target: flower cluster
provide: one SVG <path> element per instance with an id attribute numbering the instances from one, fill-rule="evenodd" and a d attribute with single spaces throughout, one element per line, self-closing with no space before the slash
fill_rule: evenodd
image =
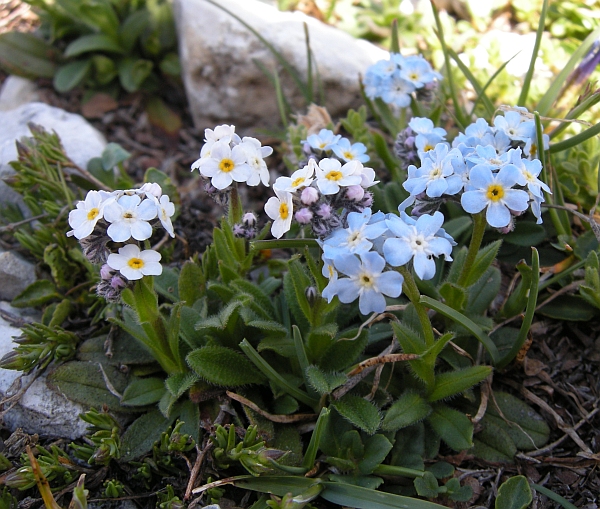
<path id="1" fill-rule="evenodd" d="M 146 183 L 140 189 L 120 190 L 112 192 L 100 191 L 89 191 L 84 200 L 77 203 L 76 208 L 69 213 L 69 224 L 72 229 L 67 235 L 76 237 L 79 241 L 86 257 L 93 263 L 102 264 L 100 272 L 101 280 L 97 286 L 97 293 L 110 301 L 117 301 L 122 291 L 131 281 L 140 279 L 145 275 L 161 275 L 162 267 L 159 262 L 161 257 L 159 253 L 151 249 L 141 250 L 137 242 L 148 240 L 152 235 L 154 228 L 161 225 L 171 237 L 175 236 L 171 219 L 176 209 L 168 196 L 163 194 L 160 186 L 155 183 Z M 125 244 L 115 253 L 108 248 L 109 242 Z"/>
<path id="2" fill-rule="evenodd" d="M 191 166 L 192 170 L 198 169 L 201 176 L 210 181 L 206 188 L 209 193 L 218 193 L 228 188 L 234 182 L 244 182 L 250 186 L 256 186 L 262 184 L 268 187 L 270 176 L 264 158 L 272 154 L 273 150 L 271 147 L 262 147 L 260 141 L 251 137 L 240 138 L 235 132 L 235 126 L 221 125 L 211 129 L 205 129 L 205 143 L 201 149 L 200 156 Z"/>
<path id="3" fill-rule="evenodd" d="M 452 246 L 456 244 L 442 227 L 445 218 L 441 212 L 436 212 L 432 215 L 423 215 L 417 219 L 408 216 L 403 209 L 399 209 L 400 216 L 379 212 L 373 215 L 371 209 L 367 208 L 361 212 L 350 212 L 347 218 L 348 227 L 335 230 L 321 242 L 323 253 L 322 258 L 324 263 L 323 275 L 330 280 L 321 295 L 329 301 L 336 295 L 342 303 L 350 303 L 358 298 L 360 313 L 365 314 L 372 312 L 382 312 L 386 309 L 385 295 L 395 298 L 401 294 L 404 277 L 398 272 L 390 268 L 411 265 L 419 278 L 426 280 L 433 278 L 436 270 L 434 257 L 444 256 L 444 260 L 451 261 Z"/>
<path id="4" fill-rule="evenodd" d="M 265 212 L 273 221 L 271 232 L 278 239 L 289 230 L 293 219 L 302 225 L 310 225 L 314 234 L 319 238 L 323 238 L 344 223 L 344 215 L 352 211 L 361 211 L 372 204 L 372 196 L 368 189 L 377 183 L 374 170 L 362 164 L 370 159 L 362 142 L 351 144 L 349 140 L 323 128 L 318 134 L 311 135 L 303 143 L 308 162 L 289 177 L 278 177 L 273 186 L 276 196 L 270 198 L 265 205 Z"/>
<path id="5" fill-rule="evenodd" d="M 385 103 L 401 108 L 407 108 L 411 102 L 412 94 L 416 92 L 417 98 L 427 100 L 437 85 L 437 81 L 442 77 L 438 72 L 434 71 L 429 63 L 421 56 L 410 56 L 404 57 L 398 53 L 391 53 L 389 60 L 380 60 L 367 69 L 363 82 L 366 94 L 370 99 L 381 98 Z"/>
<path id="6" fill-rule="evenodd" d="M 437 210 L 445 200 L 458 201 L 466 212 L 473 214 L 485 211 L 488 224 L 505 232 L 511 231 L 514 225 L 514 217 L 523 213 L 530 207 L 538 222 L 541 223 L 541 205 L 544 201 L 544 192 L 551 193 L 550 188 L 538 178 L 542 170 L 541 162 L 535 156 L 537 152 L 535 124 L 524 108 L 515 108 L 504 115 L 495 117 L 491 126 L 482 118 L 471 124 L 450 143 L 444 140 L 445 132 L 439 128 L 434 128 L 430 120 L 414 118 L 408 126 L 416 135 L 399 137 L 396 146 L 396 153 L 408 162 L 416 152 L 420 162 L 419 168 L 414 164 L 408 164 L 408 177 L 402 186 L 411 194 L 403 206 L 413 205 L 412 215 L 417 216 L 426 211 Z M 549 143 L 546 136 L 543 144 Z"/>

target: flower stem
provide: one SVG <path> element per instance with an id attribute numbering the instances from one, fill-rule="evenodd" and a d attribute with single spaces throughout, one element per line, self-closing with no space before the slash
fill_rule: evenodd
<path id="1" fill-rule="evenodd" d="M 433 331 L 425 306 L 420 301 L 421 295 L 414 279 L 410 271 L 405 266 L 401 266 L 397 269 L 404 278 L 403 290 L 406 295 L 414 306 L 423 330 L 423 334 L 427 347 L 431 347 L 435 342 Z"/>
<path id="2" fill-rule="evenodd" d="M 467 254 L 461 273 L 457 282 L 458 286 L 464 286 L 468 279 L 471 269 L 481 245 L 486 225 L 485 211 L 480 213 L 473 215 L 473 231 Z"/>

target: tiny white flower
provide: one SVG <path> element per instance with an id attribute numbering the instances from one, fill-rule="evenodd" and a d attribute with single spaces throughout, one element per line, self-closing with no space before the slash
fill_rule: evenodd
<path id="1" fill-rule="evenodd" d="M 224 125 L 216 126 L 214 130 L 210 129 L 205 129 L 205 142 L 211 142 L 209 141 L 215 142 L 223 140 L 227 143 L 232 143 L 237 145 L 241 141 L 239 137 L 235 132 L 235 125 Z"/>
<path id="2" fill-rule="evenodd" d="M 262 147 L 260 141 L 251 137 L 244 137 L 239 147 L 242 148 L 246 156 L 246 160 L 252 171 L 246 183 L 250 186 L 256 186 L 261 182 L 268 187 L 270 177 L 268 169 L 266 164 L 264 158 L 272 154 L 273 150 L 272 148 L 267 146 Z"/>
<path id="3" fill-rule="evenodd" d="M 139 247 L 134 244 L 128 244 L 119 249 L 118 254 L 112 253 L 108 256 L 107 263 L 109 267 L 120 272 L 125 277 L 130 280 L 137 280 L 146 275 L 160 275 L 162 272 L 162 267 L 160 263 L 161 255 L 157 251 L 151 250 L 140 251 Z"/>
<path id="4" fill-rule="evenodd" d="M 153 183 L 147 182 L 138 190 L 138 194 L 144 194 L 153 196 L 159 199 L 162 195 L 162 190 L 161 186 L 157 183 Z"/>
<path id="5" fill-rule="evenodd" d="M 271 228 L 271 231 L 274 237 L 279 238 L 290 229 L 293 215 L 292 193 L 281 191 L 274 189 L 276 196 L 269 199 L 265 205 L 264 209 L 268 216 L 274 221 Z"/>
<path id="6" fill-rule="evenodd" d="M 360 185 L 362 180 L 361 176 L 354 173 L 357 169 L 357 165 L 363 165 L 358 161 L 350 161 L 342 166 L 338 159 L 323 158 L 315 169 L 317 178 L 316 184 L 322 194 L 327 195 L 337 194 L 342 186 Z"/>
<path id="7" fill-rule="evenodd" d="M 123 195 L 118 200 L 106 204 L 103 210 L 104 217 L 110 224 L 107 230 L 108 235 L 114 242 L 124 242 L 128 240 L 132 237 L 139 241 L 145 240 L 151 237 L 152 233 L 152 226 L 147 222 L 157 217 L 157 206 L 154 200 L 148 199 L 141 200 L 138 195 Z"/>
<path id="8" fill-rule="evenodd" d="M 175 212 L 175 205 L 171 202 L 168 195 L 162 195 L 156 203 L 158 213 L 157 214 L 160 221 L 162 225 L 172 238 L 176 237 L 175 236 L 174 231 L 171 219 Z"/>
<path id="9" fill-rule="evenodd" d="M 310 186 L 314 179 L 313 178 L 315 172 L 316 164 L 315 159 L 310 159 L 307 165 L 296 171 L 289 177 L 278 177 L 274 185 L 274 188 L 280 191 L 284 191 L 293 193 L 301 188 Z"/>
<path id="10" fill-rule="evenodd" d="M 98 220 L 102 218 L 103 196 L 99 191 L 89 191 L 84 201 L 79 201 L 76 206 L 76 209 L 70 212 L 68 222 L 73 229 L 67 233 L 67 236 L 74 236 L 78 239 L 84 238 L 91 234 Z"/>
<path id="11" fill-rule="evenodd" d="M 233 181 L 240 182 L 246 182 L 250 176 L 252 171 L 246 160 L 246 155 L 242 147 L 238 145 L 232 148 L 225 141 L 218 141 L 212 146 L 210 158 L 200 166 L 200 171 L 203 176 L 211 178 L 211 184 L 217 189 L 221 190 L 227 188 Z"/>

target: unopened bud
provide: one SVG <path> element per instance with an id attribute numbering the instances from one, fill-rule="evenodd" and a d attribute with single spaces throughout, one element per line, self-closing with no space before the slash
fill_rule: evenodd
<path id="1" fill-rule="evenodd" d="M 365 194 L 364 188 L 359 185 L 353 185 L 346 188 L 346 196 L 349 200 L 358 202 L 358 201 L 362 200 Z"/>
<path id="2" fill-rule="evenodd" d="M 313 217 L 313 213 L 307 208 L 302 208 L 296 212 L 294 218 L 295 216 L 296 221 L 301 224 L 309 224 L 311 221 Z"/>
<path id="3" fill-rule="evenodd" d="M 319 191 L 313 187 L 305 187 L 301 194 L 301 200 L 302 204 L 309 206 L 315 203 L 319 200 Z"/>
<path id="4" fill-rule="evenodd" d="M 254 227 L 256 223 L 257 219 L 255 215 L 251 212 L 250 212 L 243 214 L 242 220 L 243 224 L 248 227 Z"/>
<path id="5" fill-rule="evenodd" d="M 316 302 L 318 297 L 318 293 L 316 288 L 313 286 L 309 286 L 305 291 L 305 295 L 310 306 L 313 307 Z"/>

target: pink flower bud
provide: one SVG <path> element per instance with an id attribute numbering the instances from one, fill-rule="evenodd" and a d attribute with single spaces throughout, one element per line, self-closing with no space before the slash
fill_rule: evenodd
<path id="1" fill-rule="evenodd" d="M 362 200 L 365 193 L 363 187 L 359 185 L 353 185 L 346 188 L 346 196 L 349 200 L 358 202 L 358 201 Z"/>
<path id="2" fill-rule="evenodd" d="M 301 200 L 302 204 L 307 205 L 311 205 L 315 203 L 319 200 L 319 191 L 313 187 L 305 187 L 301 194 Z"/>
<path id="3" fill-rule="evenodd" d="M 302 208 L 296 212 L 294 218 L 295 216 L 296 221 L 301 224 L 309 224 L 311 221 L 313 217 L 313 213 L 307 208 Z"/>
<path id="4" fill-rule="evenodd" d="M 331 217 L 332 211 L 332 207 L 328 204 L 326 203 L 322 203 L 318 208 L 317 213 L 321 218 L 325 219 L 329 219 Z"/>
<path id="5" fill-rule="evenodd" d="M 112 269 L 107 265 L 109 264 L 103 264 L 100 270 L 100 277 L 105 280 L 108 280 L 112 275 Z"/>
<path id="6" fill-rule="evenodd" d="M 243 215 L 242 221 L 245 226 L 251 227 L 255 225 L 257 220 L 256 216 L 251 212 L 248 212 Z"/>

